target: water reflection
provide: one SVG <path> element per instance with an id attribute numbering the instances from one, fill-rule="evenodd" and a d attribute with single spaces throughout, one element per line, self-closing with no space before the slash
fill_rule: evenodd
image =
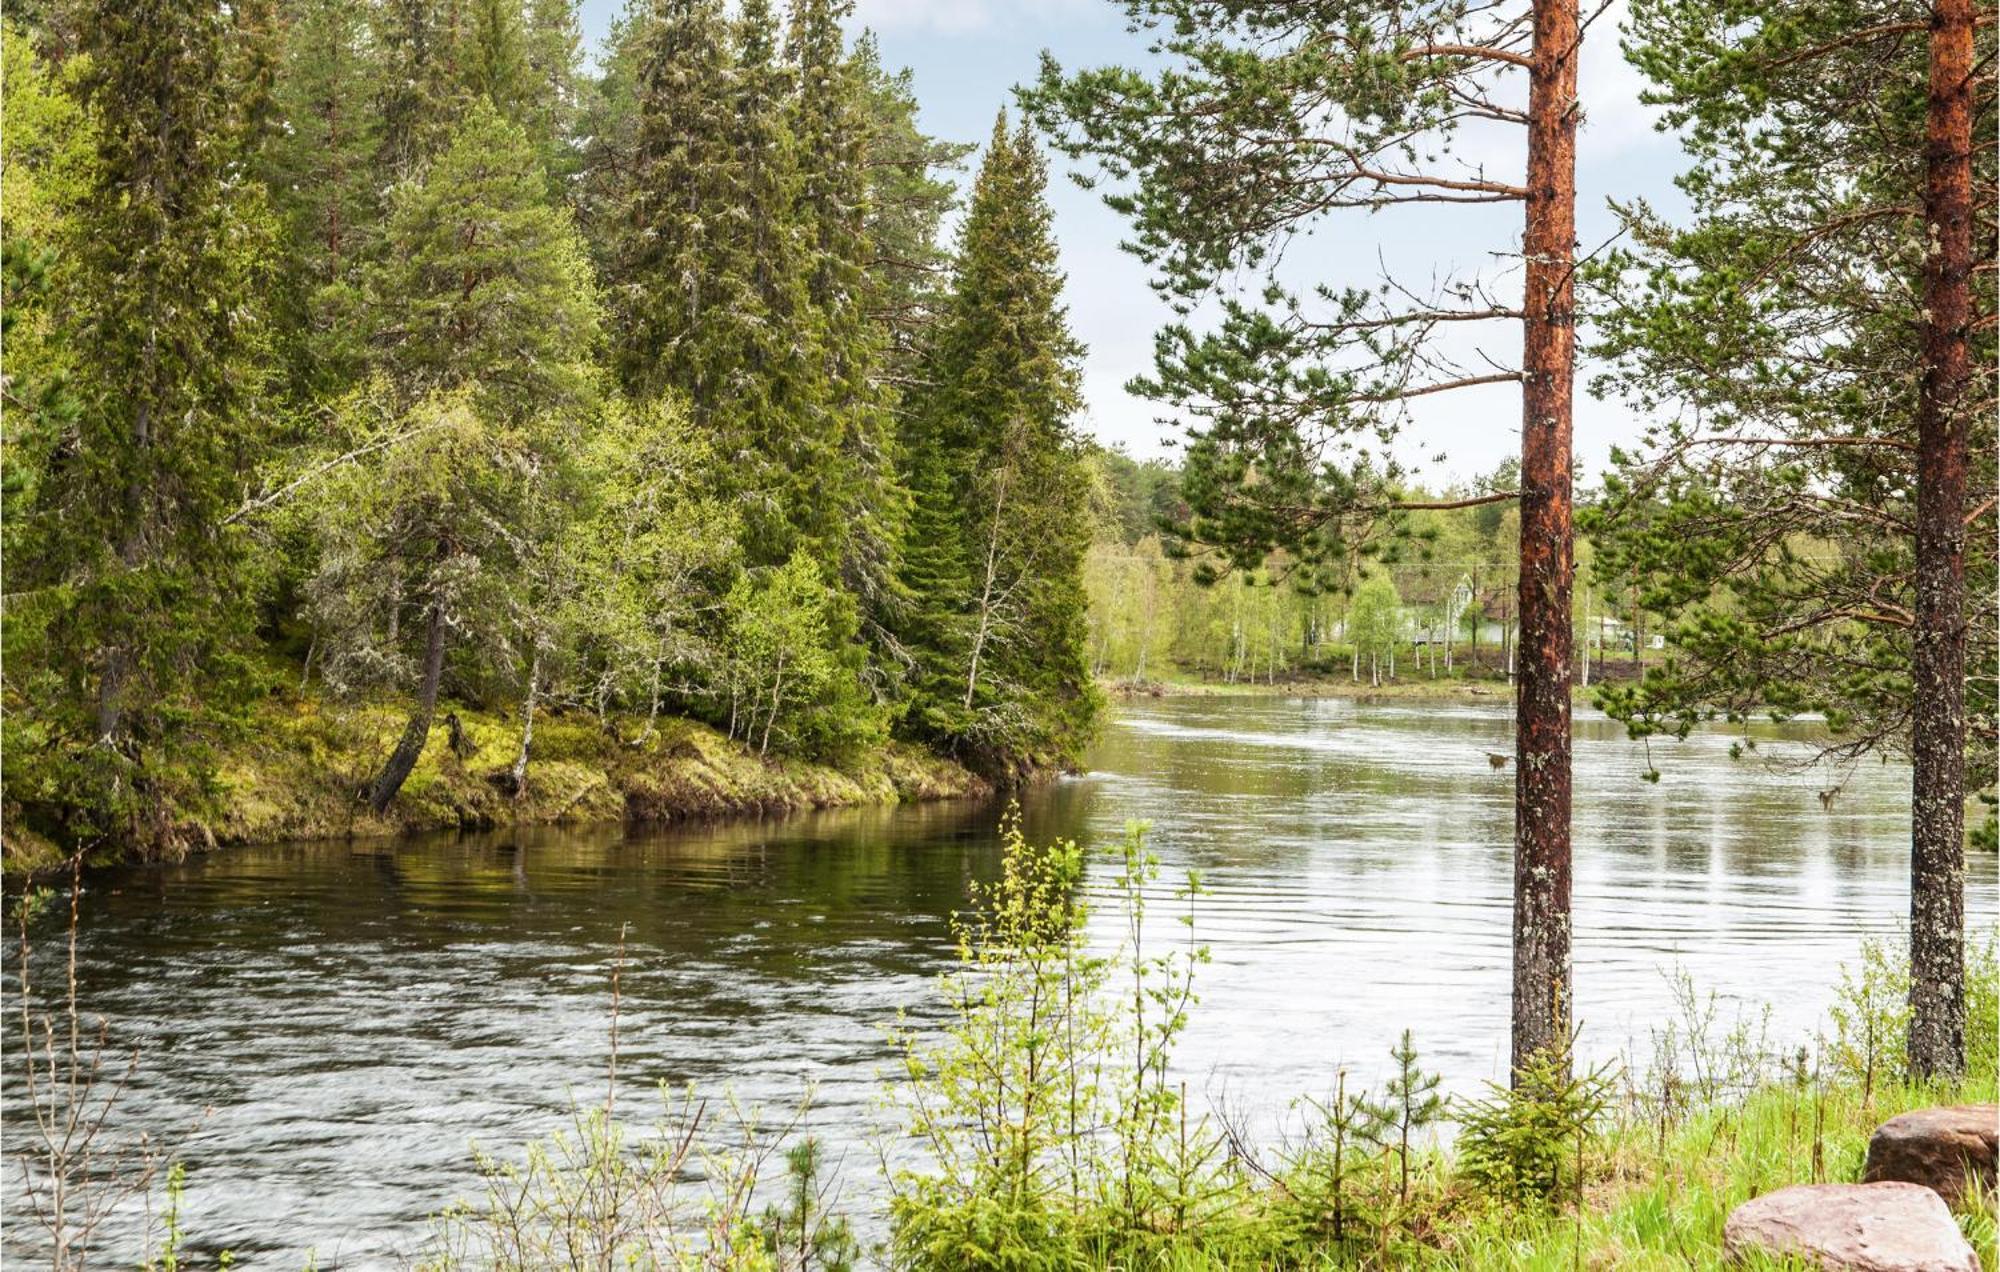
<path id="1" fill-rule="evenodd" d="M 204 1248 L 234 1247 L 244 1266 L 371 1265 L 415 1251 L 429 1211 L 468 1185 L 467 1144 L 504 1147 L 556 1125 L 568 1091 L 595 1098 L 608 1060 L 609 973 L 623 943 L 621 1073 L 734 1090 L 750 1103 L 783 1108 L 815 1085 L 813 1125 L 843 1152 L 856 1188 L 873 1173 L 863 1133 L 886 1052 L 880 1029 L 902 1009 L 926 1019 L 930 979 L 949 957 L 948 915 L 996 868 L 995 807 L 959 803 L 662 831 L 546 830 L 467 838 L 241 849 L 173 868 L 123 871 L 95 880 L 83 902 L 81 992 L 146 1057 L 123 1114 L 133 1124 L 177 1128 L 212 1106 L 194 1139 L 187 1208 Z M 1339 1064 L 1373 1074 L 1405 1025 L 1457 1089 L 1499 1074 L 1505 1054 L 1512 776 L 1486 759 L 1509 748 L 1505 708 L 1190 698 L 1127 707 L 1112 724 L 1084 776 L 1035 793 L 1023 811 L 1029 836 L 1112 841 L 1128 818 L 1150 818 L 1168 876 L 1198 868 L 1208 883 L 1198 928 L 1214 952 L 1181 1065 L 1194 1088 L 1274 1118 L 1292 1095 L 1325 1090 Z M 1781 1037 L 1812 1029 L 1862 934 L 1894 932 L 1907 904 L 1907 770 L 1864 765 L 1828 813 L 1813 794 L 1828 779 L 1730 759 L 1722 735 L 1658 749 L 1663 781 L 1640 783 L 1645 756 L 1608 722 L 1578 719 L 1577 1005 L 1595 1051 L 1616 1051 L 1662 1017 L 1670 1000 L 1663 969 L 1677 963 L 1730 1000 L 1772 1005 Z M 1993 857 L 1973 859 L 1970 911 L 1990 926 L 2000 890 Z M 4 1236 L 9 1254 L 35 1250 L 19 1215 Z M 20 1135 L 24 1110 L 10 1100 L 7 1132 Z"/>

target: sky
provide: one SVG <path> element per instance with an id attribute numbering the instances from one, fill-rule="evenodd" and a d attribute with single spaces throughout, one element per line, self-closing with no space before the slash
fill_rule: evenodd
<path id="1" fill-rule="evenodd" d="M 1036 76 L 1044 49 L 1069 69 L 1142 61 L 1142 38 L 1126 32 L 1122 7 L 1111 0 L 857 0 L 856 24 L 876 31 L 885 65 L 912 69 L 924 130 L 949 140 L 984 142 L 1001 107 L 1013 110 L 1013 89 Z M 1162 405 L 1127 394 L 1123 385 L 1152 366 L 1153 333 L 1173 317 L 1149 289 L 1144 264 L 1120 249 L 1126 221 L 1067 178 L 1066 160 L 1053 155 L 1050 197 L 1067 281 L 1066 296 L 1073 333 L 1086 345 L 1083 431 L 1140 457 L 1171 455 L 1181 428 L 1159 421 Z M 1507 254 L 1518 251 L 1519 205 L 1486 209 L 1420 208 L 1335 213 L 1287 255 L 1287 281 L 1321 280 L 1340 286 L 1367 283 L 1386 265 L 1397 277 L 1420 280 L 1475 271 L 1519 292 Z M 1586 115 L 1579 137 L 1578 237 L 1581 252 L 1599 246 L 1616 228 L 1605 201 L 1641 197 L 1668 211 L 1680 206 L 1671 178 L 1684 165 L 1676 139 L 1655 130 L 1651 111 L 1638 100 L 1642 80 L 1620 55 L 1615 34 L 1625 2 L 1620 0 L 1592 26 L 1579 74 Z M 1425 398 L 1396 450 L 1433 489 L 1489 471 L 1519 449 L 1519 393 L 1512 385 L 1500 385 Z M 1621 403 L 1596 401 L 1585 390 L 1592 368 L 1579 367 L 1575 442 L 1583 481 L 1592 482 L 1614 444 L 1636 441 L 1645 423 Z M 1469 329 L 1456 352 L 1462 362 L 1518 365 L 1519 326 L 1483 323 L 1485 344 Z M 585 34 L 593 44 L 601 40 L 624 0 L 582 0 Z M 1519 182 L 1523 160 L 1517 139 L 1486 161 L 1490 176 Z"/>

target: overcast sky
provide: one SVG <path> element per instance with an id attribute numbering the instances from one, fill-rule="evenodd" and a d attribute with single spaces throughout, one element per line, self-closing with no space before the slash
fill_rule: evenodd
<path id="1" fill-rule="evenodd" d="M 858 0 L 857 21 L 877 32 L 885 64 L 912 68 L 925 130 L 953 140 L 984 142 L 999 108 L 1012 105 L 1012 89 L 1035 76 L 1044 48 L 1069 68 L 1140 61 L 1142 40 L 1126 32 L 1121 8 L 1110 0 Z M 1085 431 L 1140 456 L 1169 453 L 1179 429 L 1155 423 L 1159 405 L 1127 394 L 1123 385 L 1151 367 L 1152 333 L 1171 317 L 1147 287 L 1144 267 L 1117 246 L 1126 232 L 1122 219 L 1064 177 L 1059 156 L 1050 192 L 1065 269 L 1072 328 L 1087 346 Z M 1433 276 L 1480 274 L 1519 294 L 1511 254 L 1518 251 L 1519 205 L 1492 208 L 1405 208 L 1376 214 L 1337 212 L 1287 258 L 1287 276 L 1345 285 L 1367 283 L 1382 265 L 1421 286 Z M 1580 72 L 1586 117 L 1579 141 L 1579 241 L 1584 252 L 1598 246 L 1612 230 L 1605 199 L 1644 196 L 1662 207 L 1678 206 L 1670 178 L 1682 164 L 1676 141 L 1654 130 L 1649 110 L 1638 101 L 1640 79 L 1618 52 L 1615 25 L 1622 17 L 1623 0 L 1592 27 Z M 1519 390 L 1503 385 L 1427 398 L 1400 451 L 1434 485 L 1484 472 L 1519 449 Z M 1598 403 L 1579 392 L 1576 440 L 1585 480 L 1593 480 L 1611 445 L 1636 437 L 1642 425 L 1617 403 Z M 1518 364 L 1519 327 L 1485 323 L 1486 354 L 1509 367 Z M 586 36 L 600 40 L 625 0 L 583 0 Z M 1522 161 L 1516 140 L 1485 159 L 1491 176 L 1519 182 Z M 1461 360 L 1479 362 L 1474 339 L 1460 351 Z"/>

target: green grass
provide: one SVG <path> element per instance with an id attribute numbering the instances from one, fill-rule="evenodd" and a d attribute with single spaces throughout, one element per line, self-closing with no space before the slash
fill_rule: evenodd
<path id="1" fill-rule="evenodd" d="M 1670 1129 L 1629 1115 L 1613 1122 L 1585 1149 L 1586 1181 L 1580 1206 L 1572 1195 L 1544 1208 L 1489 1201 L 1457 1174 L 1449 1149 L 1425 1154 L 1408 1208 L 1397 1210 L 1377 1177 L 1356 1184 L 1363 1229 L 1337 1248 L 1322 1236 L 1301 1235 L 1300 1217 L 1270 1190 L 1243 1193 L 1226 1222 L 1140 1244 L 1113 1255 L 1075 1251 L 1050 1266 L 1092 1266 L 1133 1272 L 1207 1272 L 1251 1268 L 1353 1269 L 1406 1268 L 1461 1272 L 1573 1272 L 1576 1268 L 1622 1272 L 1676 1272 L 1724 1267 L 1722 1233 L 1729 1211 L 1746 1200 L 1792 1184 L 1859 1181 L 1869 1135 L 1880 1122 L 1902 1111 L 1942 1103 L 1993 1101 L 1995 1085 L 1989 1078 L 1949 1092 L 1894 1085 L 1865 1096 L 1855 1088 L 1764 1087 L 1740 1103 L 1696 1113 Z M 1988 1272 L 1996 1268 L 1994 1212 L 1974 1203 L 1956 1217 Z M 1747 1266 L 1775 1269 L 1800 1265 L 1768 1261 Z"/>
<path id="2" fill-rule="evenodd" d="M 1699 1113 L 1669 1131 L 1631 1118 L 1618 1122 L 1589 1155 L 1594 1179 L 1586 1186 L 1583 1204 L 1542 1212 L 1476 1212 L 1448 1230 L 1435 1248 L 1422 1252 L 1418 1266 L 1454 1269 L 1616 1269 L 1640 1272 L 1721 1266 L 1723 1225 L 1730 1211 L 1746 1200 L 1792 1184 L 1859 1181 L 1869 1136 L 1880 1122 L 1903 1111 L 1942 1102 L 1993 1101 L 1995 1084 L 1989 1079 L 1949 1093 L 1895 1085 L 1866 1096 L 1856 1088 L 1766 1087 L 1740 1104 Z M 1992 1212 L 1974 1207 L 1961 1213 L 1960 1222 L 1987 1270 L 1996 1267 Z"/>

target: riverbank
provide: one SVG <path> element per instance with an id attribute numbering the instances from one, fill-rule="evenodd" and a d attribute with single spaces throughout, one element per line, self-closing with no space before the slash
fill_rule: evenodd
<path id="1" fill-rule="evenodd" d="M 1335 698 L 1366 702 L 1389 701 L 1511 701 L 1514 685 L 1503 676 L 1471 678 L 1454 676 L 1397 679 L 1376 685 L 1339 676 L 1232 682 L 1180 679 L 1164 681 L 1101 680 L 1100 689 L 1113 700 L 1177 697 L 1260 697 Z M 1580 701 L 1588 691 L 1580 687 L 1576 690 Z"/>
<path id="2" fill-rule="evenodd" d="M 155 840 L 91 861 L 176 856 L 232 844 L 527 825 L 633 821 L 664 822 L 987 795 L 992 784 L 962 765 L 912 745 L 894 741 L 833 762 L 764 755 L 696 721 L 663 717 L 648 735 L 643 721 L 550 711 L 538 716 L 525 788 L 515 793 L 510 777 L 520 738 L 519 716 L 452 706 L 441 708 L 422 756 L 392 806 L 378 817 L 357 796 L 405 727 L 407 708 L 400 704 L 341 704 L 307 696 L 285 696 L 260 704 L 249 726 L 218 750 L 212 788 L 199 808 L 186 809 Z M 68 860 L 63 847 L 27 828 L 11 806 L 0 846 L 0 867 L 10 879 L 44 872 Z"/>

